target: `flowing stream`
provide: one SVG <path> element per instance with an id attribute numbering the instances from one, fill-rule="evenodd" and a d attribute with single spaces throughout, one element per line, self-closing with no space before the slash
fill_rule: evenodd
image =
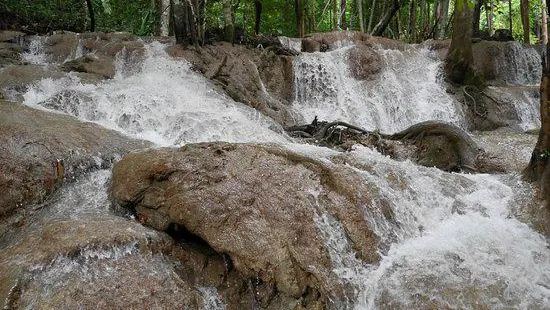
<path id="1" fill-rule="evenodd" d="M 514 210 L 527 203 L 533 194 L 530 186 L 522 182 L 517 174 L 481 175 L 453 174 L 404 162 L 396 162 L 370 149 L 359 147 L 349 155 L 359 163 L 373 168 L 361 173 L 374 190 L 371 208 L 365 208 L 365 216 L 377 234 L 382 237 L 381 262 L 377 265 L 368 265 L 357 260 L 340 223 L 326 214 L 319 214 L 316 223 L 330 250 L 335 275 L 355 289 L 344 305 L 351 309 L 410 309 L 430 306 L 464 309 L 550 309 L 550 248 L 546 239 L 514 216 Z M 91 121 L 134 137 L 149 140 L 160 146 L 169 146 L 201 141 L 274 142 L 309 156 L 322 158 L 331 152 L 315 147 L 297 145 L 283 133 L 279 125 L 255 111 L 216 92 L 202 76 L 192 71 L 187 63 L 169 58 L 159 43 L 147 44 L 147 58 L 127 72 L 118 72 L 114 79 L 97 85 L 85 84 L 71 74 L 64 78 L 42 80 L 24 94 L 25 105 L 71 114 L 83 120 Z M 447 94 L 439 79 L 441 63 L 430 51 L 415 46 L 403 51 L 381 50 L 385 65 L 380 79 L 360 82 L 353 80 L 343 66 L 348 47 L 326 53 L 303 54 L 294 61 L 296 92 L 293 109 L 307 120 L 315 116 L 329 120 L 339 119 L 373 130 L 396 132 L 421 121 L 433 119 L 463 125 L 465 120 L 460 105 Z M 62 192 L 49 212 L 52 218 L 101 216 L 116 218 L 109 212 L 105 184 L 111 172 L 100 170 Z M 74 262 L 64 261 L 51 265 L 41 284 L 53 283 L 76 270 L 70 268 Z M 201 288 L 206 308 L 224 308 L 213 288 Z M 146 259 L 150 274 L 165 272 L 169 266 L 160 257 L 152 256 Z M 140 255 L 132 248 L 123 248 L 103 254 L 110 257 Z M 387 203 L 395 215 L 393 221 L 388 221 L 376 206 Z M 84 261 L 89 271 L 99 267 L 94 263 Z M 32 60 L 41 61 L 34 54 Z"/>

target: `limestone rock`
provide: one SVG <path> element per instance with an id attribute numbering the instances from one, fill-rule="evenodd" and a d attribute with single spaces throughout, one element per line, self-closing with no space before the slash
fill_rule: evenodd
<path id="1" fill-rule="evenodd" d="M 63 62 L 68 59 L 75 57 L 78 44 L 78 36 L 76 33 L 66 32 L 60 32 L 47 37 L 44 48 L 49 62 Z"/>
<path id="2" fill-rule="evenodd" d="M 256 295 L 273 309 L 288 309 L 297 304 L 309 309 L 322 305 L 327 306 L 332 293 L 345 295 L 343 285 L 331 275 L 330 247 L 326 245 L 327 226 L 340 231 L 345 238 L 339 242 L 348 242 L 357 258 L 371 264 L 378 261 L 378 237 L 373 233 L 364 217 L 364 208 L 369 208 L 371 195 L 360 174 L 344 164 L 329 164 L 306 157 L 272 145 L 214 143 L 189 144 L 179 149 L 160 149 L 127 155 L 114 166 L 111 195 L 115 202 L 134 211 L 145 224 L 162 231 L 171 230 L 175 225 L 189 236 L 200 239 L 216 252 L 229 260 L 232 267 L 239 273 L 241 280 L 256 279 L 260 285 Z"/>
<path id="3" fill-rule="evenodd" d="M 4 101 L 0 101 L 0 178 L 0 189 L 3 194 L 0 198 L 0 219 L 12 213 L 20 206 L 43 201 L 49 195 L 62 183 L 75 177 L 86 171 L 103 167 L 109 167 L 117 157 L 129 151 L 149 147 L 149 143 L 133 140 L 94 124 L 81 122 L 72 117 L 33 109 L 17 104 Z"/>
<path id="4" fill-rule="evenodd" d="M 227 43 L 219 43 L 215 45 L 209 45 L 196 50 L 184 49 L 179 46 L 174 46 L 167 49 L 167 53 L 173 57 L 182 57 L 189 61 L 195 69 L 211 79 L 219 88 L 233 99 L 254 108 L 263 114 L 270 117 L 279 123 L 285 125 L 293 124 L 295 118 L 291 112 L 289 106 L 294 96 L 292 57 L 276 55 L 270 52 L 255 48 L 250 48 L 240 45 L 234 45 Z"/>
<path id="5" fill-rule="evenodd" d="M 17 44 L 1 42 L 0 45 L 0 68 L 5 67 L 9 65 L 18 65 L 22 64 L 21 58 L 21 54 L 23 50 L 21 46 Z"/>
<path id="6" fill-rule="evenodd" d="M 65 74 L 57 70 L 52 70 L 36 65 L 23 65 L 21 66 L 10 66 L 2 70 L 0 77 L 0 93 L 4 98 L 15 101 L 23 101 L 22 93 L 26 92 L 27 88 L 33 83 L 46 78 L 60 78 Z"/>
<path id="7" fill-rule="evenodd" d="M 169 253 L 174 245 L 173 241 L 168 235 L 149 230 L 134 221 L 113 217 L 109 219 L 99 218 L 54 220 L 50 219 L 41 226 L 35 224 L 23 232 L 17 241 L 2 249 L 0 260 L 0 299 L 13 308 L 34 308 L 38 306 L 48 308 L 81 308 L 86 309 L 141 308 L 177 308 L 191 307 L 196 309 L 200 304 L 200 294 L 179 278 L 174 272 L 171 263 L 161 253 Z"/>
<path id="8" fill-rule="evenodd" d="M 372 48 L 361 44 L 351 49 L 349 52 L 348 66 L 352 76 L 359 80 L 371 80 L 375 79 L 377 74 L 380 73 L 383 67 L 383 62 L 379 54 Z"/>
<path id="9" fill-rule="evenodd" d="M 105 78 L 113 78 L 115 74 L 115 67 L 112 61 L 105 57 L 101 57 L 90 54 L 73 60 L 66 62 L 62 65 L 62 69 L 66 71 L 72 71 L 81 72 L 100 75 Z"/>

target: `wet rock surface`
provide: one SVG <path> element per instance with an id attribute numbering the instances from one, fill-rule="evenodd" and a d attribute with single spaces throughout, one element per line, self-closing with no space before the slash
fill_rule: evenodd
<path id="1" fill-rule="evenodd" d="M 68 116 L 37 110 L 12 102 L 0 101 L 0 159 L 2 163 L 0 170 L 0 187 L 3 193 L 0 202 L 0 217 L 4 217 L 15 211 L 18 207 L 29 204 L 41 202 L 63 183 L 81 174 L 94 169 L 109 167 L 115 159 L 129 151 L 149 147 L 149 143 L 130 139 L 92 123 L 85 123 Z"/>
<path id="2" fill-rule="evenodd" d="M 72 308 L 95 309 L 132 308 L 199 308 L 202 304 L 202 292 L 192 288 L 175 273 L 176 261 L 169 257 L 177 246 L 170 236 L 144 227 L 135 221 L 113 215 L 109 208 L 104 187 L 109 175 L 108 171 L 98 171 L 78 180 L 51 197 L 34 215 L 8 234 L 0 236 L 0 297 L 4 306 L 10 309 L 27 308 Z"/>
<path id="3" fill-rule="evenodd" d="M 368 186 L 360 181 L 361 177 L 343 164 L 326 164 L 289 151 L 277 146 L 248 144 L 203 143 L 186 145 L 180 149 L 161 149 L 128 155 L 114 166 L 111 196 L 116 203 L 132 210 L 145 224 L 162 231 L 179 230 L 202 241 L 220 255 L 227 257 L 241 282 L 251 279 L 258 283 L 254 285 L 258 298 L 270 309 L 287 309 L 299 304 L 308 309 L 328 305 L 331 296 L 346 293 L 339 290 L 331 273 L 330 249 L 326 245 L 316 223 L 323 217 L 335 218 L 340 222 L 345 235 L 359 259 L 372 264 L 378 260 L 377 240 L 363 216 L 363 208 L 368 208 L 370 197 Z M 240 308 L 233 305 L 231 309 Z"/>
<path id="4" fill-rule="evenodd" d="M 234 100 L 252 107 L 281 124 L 287 125 L 293 123 L 294 118 L 289 107 L 294 95 L 292 63 L 292 57 L 277 55 L 270 51 L 257 48 L 249 48 L 245 46 L 226 43 L 218 43 L 213 45 L 208 45 L 196 50 L 190 49 L 184 49 L 179 46 L 174 46 L 167 49 L 168 54 L 174 57 L 182 57 L 189 61 L 195 69 L 203 74 L 212 81 Z"/>

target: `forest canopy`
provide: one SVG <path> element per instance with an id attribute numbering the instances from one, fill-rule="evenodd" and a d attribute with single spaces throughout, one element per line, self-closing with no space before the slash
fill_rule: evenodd
<path id="1" fill-rule="evenodd" d="M 356 30 L 371 33 L 393 11 L 382 31 L 373 33 L 408 42 L 418 42 L 431 38 L 445 38 L 450 36 L 453 15 L 454 1 L 444 0 L 248 0 L 191 0 L 197 2 L 202 11 L 200 22 L 205 32 L 214 32 L 224 27 L 227 17 L 223 11 L 227 6 L 231 9 L 230 15 L 235 27 L 248 35 L 259 34 L 270 35 L 301 36 L 313 33 L 344 29 Z M 22 29 L 32 33 L 45 33 L 55 30 L 67 30 L 81 32 L 91 29 L 92 23 L 96 31 L 126 31 L 141 36 L 162 34 L 162 14 L 168 15 L 171 1 L 163 0 L 5 0 L 0 3 L 0 21 L 4 28 Z M 542 0 L 483 0 L 479 2 L 479 35 L 489 35 L 497 29 L 512 29 L 512 36 L 519 41 L 524 41 L 527 30 L 530 43 L 538 42 L 542 35 Z M 523 15 L 528 15 L 528 26 L 524 28 Z M 526 11 L 522 13 L 522 4 Z"/>

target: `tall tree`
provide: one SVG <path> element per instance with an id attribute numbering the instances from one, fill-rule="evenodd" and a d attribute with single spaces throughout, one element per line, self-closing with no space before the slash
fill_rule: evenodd
<path id="1" fill-rule="evenodd" d="M 542 6 L 541 4 L 542 10 L 542 35 L 542 41 L 544 45 L 548 44 L 548 40 L 547 13 L 547 9 L 544 0 L 542 0 Z"/>
<path id="2" fill-rule="evenodd" d="M 95 20 L 95 16 L 93 8 L 92 0 L 86 0 L 87 8 L 89 14 L 90 20 L 90 32 L 94 32 L 95 30 L 95 25 L 96 21 Z"/>
<path id="3" fill-rule="evenodd" d="M 255 7 L 255 28 L 254 26 L 255 31 L 255 35 L 258 35 L 260 30 L 260 26 L 262 9 L 262 5 L 261 0 L 256 0 L 254 1 Z"/>
<path id="4" fill-rule="evenodd" d="M 411 0 L 410 4 L 409 15 L 409 43 L 416 43 L 416 39 L 417 31 L 416 33 L 417 15 L 417 6 L 415 0 Z"/>
<path id="5" fill-rule="evenodd" d="M 370 33 L 372 29 L 372 25 L 374 18 L 374 13 L 376 8 L 377 0 L 372 0 L 371 6 L 370 9 L 370 14 L 367 31 Z"/>
<path id="6" fill-rule="evenodd" d="M 347 4 L 346 0 L 341 0 L 340 7 L 340 27 L 342 30 L 346 30 L 347 29 L 346 14 L 347 8 Z"/>
<path id="7" fill-rule="evenodd" d="M 366 31 L 365 30 L 364 24 L 363 7 L 363 0 L 356 0 L 356 4 L 358 15 L 360 30 L 362 32 Z"/>
<path id="8" fill-rule="evenodd" d="M 486 14 L 487 25 L 488 31 L 488 35 L 491 36 L 494 34 L 494 23 L 493 4 L 493 0 L 488 0 L 486 3 L 486 8 L 485 6 Z M 545 0 L 541 0 L 543 1 Z"/>
<path id="9" fill-rule="evenodd" d="M 335 32 L 338 28 L 338 9 L 337 0 L 332 0 L 332 20 L 333 30 L 335 30 Z"/>
<path id="10" fill-rule="evenodd" d="M 298 37 L 303 37 L 304 35 L 304 28 L 303 11 L 302 0 L 295 0 L 295 9 L 296 21 L 297 33 Z"/>
<path id="11" fill-rule="evenodd" d="M 450 0 L 444 0 L 441 2 L 440 11 L 440 16 L 438 20 L 436 38 L 438 39 L 442 39 L 445 37 L 445 33 L 446 27 Z"/>
<path id="12" fill-rule="evenodd" d="M 537 143 L 532 153 L 530 161 L 527 167 L 524 171 L 524 176 L 527 180 L 538 183 L 545 198 L 550 194 L 550 169 L 548 168 L 550 160 L 550 62 L 549 58 L 550 46 L 548 42 L 545 47 L 546 50 L 542 58 L 542 75 L 540 87 L 540 105 L 541 127 L 539 134 Z M 550 0 L 546 0 L 546 11 L 550 4 Z M 550 200 L 546 199 L 547 205 L 550 205 Z"/>
<path id="13" fill-rule="evenodd" d="M 399 9 L 401 4 L 405 1 L 401 0 L 393 0 L 392 4 L 383 16 L 379 23 L 377 24 L 371 32 L 371 35 L 377 36 L 381 36 L 384 32 L 394 16 Z"/>
<path id="14" fill-rule="evenodd" d="M 234 14 L 231 0 L 222 0 L 223 2 L 222 1 L 223 8 L 222 8 L 224 24 L 224 39 L 229 42 L 233 42 L 234 41 L 235 33 L 234 18 Z"/>
<path id="15" fill-rule="evenodd" d="M 521 0 L 521 18 L 523 27 L 523 31 L 524 43 L 526 44 L 530 44 L 530 35 L 529 14 L 529 0 Z"/>
<path id="16" fill-rule="evenodd" d="M 477 0 L 477 2 L 474 6 L 473 17 L 472 28 L 473 32 L 472 35 L 474 37 L 479 37 L 480 35 L 480 25 L 481 9 L 483 2 L 483 0 Z"/>
<path id="17" fill-rule="evenodd" d="M 475 84 L 477 77 L 473 69 L 472 36 L 472 31 L 473 9 L 476 0 L 456 0 L 454 12 L 452 39 L 445 61 L 445 72 L 448 79 L 452 82 L 459 84 Z"/>

